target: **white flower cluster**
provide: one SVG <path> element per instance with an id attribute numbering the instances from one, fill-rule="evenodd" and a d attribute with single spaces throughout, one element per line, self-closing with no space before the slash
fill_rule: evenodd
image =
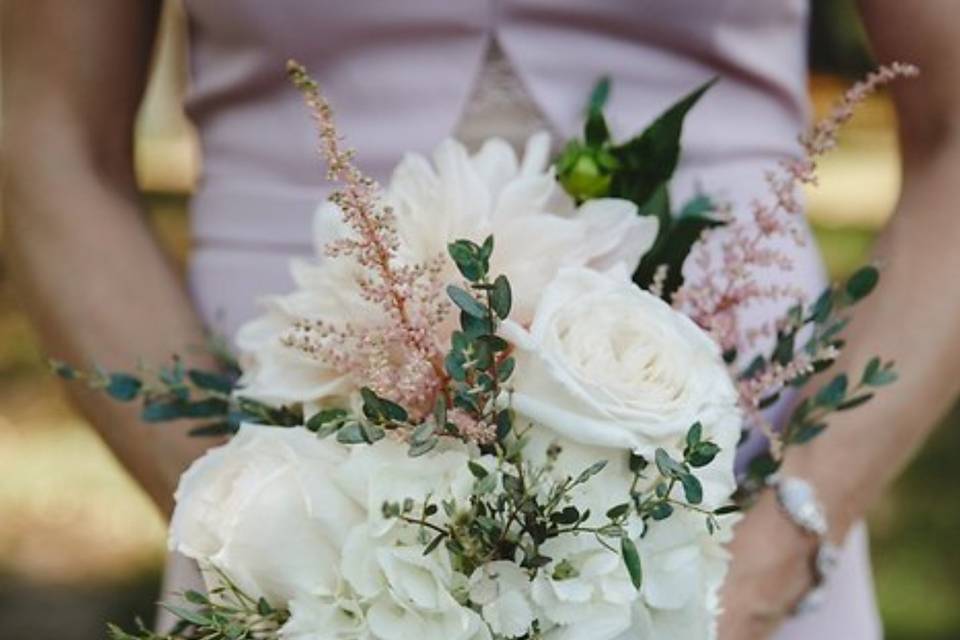
<path id="1" fill-rule="evenodd" d="M 711 639 L 728 560 L 722 547 L 730 533 L 730 516 L 721 516 L 719 532 L 708 534 L 702 515 L 680 509 L 661 522 L 633 522 L 626 528 L 640 555 L 645 578 L 638 591 L 620 555 L 588 533 L 550 538 L 541 550 L 550 562 L 534 571 L 500 558 L 463 575 L 442 547 L 425 555 L 422 528 L 385 516 L 383 504 L 413 499 L 467 504 L 475 483 L 468 460 L 494 472 L 497 462 L 461 444 L 445 443 L 424 457 L 409 458 L 405 446 L 389 438 L 351 449 L 302 429 L 246 426 L 228 443 L 197 461 L 181 480 L 171 532 L 171 547 L 228 577 L 241 590 L 291 612 L 281 637 L 293 640 L 477 640 L 536 637 L 548 640 Z M 397 169 L 387 195 L 396 212 L 402 257 L 414 262 L 442 254 L 449 241 L 497 233 L 491 271 L 507 274 L 514 289 L 515 311 L 501 329 L 517 361 L 511 396 L 513 409 L 531 429 L 532 451 L 558 441 L 564 449 L 553 472 L 574 475 L 596 460 L 609 460 L 608 466 L 574 496 L 596 515 L 628 499 L 633 474 L 627 464 L 630 451 L 652 460 L 658 448 L 681 460 L 685 435 L 694 422 L 721 451 L 711 464 L 691 470 L 703 486 L 703 510 L 723 506 L 735 489 L 733 458 L 741 426 L 734 387 L 716 345 L 686 317 L 632 283 L 629 276 L 656 236 L 656 219 L 637 216 L 634 205 L 620 200 L 591 200 L 577 208 L 562 194 L 547 163 L 548 140 L 533 137 L 521 163 L 504 142 L 492 140 L 474 157 L 450 140 L 438 148 L 432 165 L 419 155 L 406 158 Z M 244 394 L 270 402 L 300 402 L 309 407 L 351 400 L 357 385 L 329 366 L 282 347 L 279 336 L 299 316 L 362 323 L 364 304 L 356 295 L 349 270 L 330 260 L 297 268 L 299 291 L 274 300 L 267 315 L 244 328 L 239 339 L 249 365 Z M 451 263 L 449 282 L 459 280 Z"/>
<path id="2" fill-rule="evenodd" d="M 553 560 L 533 575 L 515 563 L 497 559 L 466 575 L 458 573 L 442 548 L 425 555 L 419 528 L 383 516 L 382 504 L 418 495 L 465 504 L 475 481 L 466 464 L 471 457 L 465 447 L 455 446 L 413 460 L 403 445 L 389 439 L 348 450 L 332 440 L 321 440 L 305 429 L 245 425 L 230 442 L 205 454 L 182 478 L 170 535 L 171 548 L 199 561 L 212 588 L 225 575 L 248 596 L 265 598 L 275 607 L 289 609 L 291 615 L 280 636 L 292 640 L 483 640 L 526 637 L 535 621 L 547 640 L 591 640 L 647 638 L 709 639 L 717 609 L 716 593 L 726 572 L 725 535 L 708 534 L 699 515 L 680 512 L 644 531 L 632 531 L 645 571 L 644 587 L 637 591 L 619 555 L 588 534 L 550 539 L 541 550 Z M 598 476 L 592 491 L 607 498 L 623 493 L 631 478 L 615 465 Z M 473 460 L 492 469 L 496 461 L 483 456 Z M 573 460 L 593 453 L 573 448 Z"/>

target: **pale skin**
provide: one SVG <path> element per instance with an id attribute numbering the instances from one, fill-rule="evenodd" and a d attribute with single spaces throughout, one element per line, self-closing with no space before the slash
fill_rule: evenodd
<path id="1" fill-rule="evenodd" d="M 52 355 L 71 362 L 130 368 L 141 358 L 157 363 L 204 341 L 203 329 L 182 287 L 145 222 L 131 166 L 132 124 L 144 86 L 159 3 L 154 1 L 100 0 L 95 3 L 65 3 L 58 0 L 5 1 L 3 5 L 4 242 L 25 304 Z M 814 482 L 830 516 L 833 538 L 838 541 L 867 511 L 917 449 L 960 390 L 960 299 L 945 288 L 960 270 L 960 220 L 951 209 L 960 196 L 954 168 L 960 165 L 960 91 L 954 77 L 960 65 L 960 27 L 953 0 L 906 3 L 899 0 L 861 0 L 861 6 L 876 54 L 880 61 L 899 60 L 919 65 L 922 75 L 895 88 L 904 156 L 904 188 L 896 214 L 880 238 L 875 253 L 885 266 L 880 288 L 861 308 L 840 366 L 855 372 L 875 353 L 896 360 L 901 380 L 893 391 L 832 422 L 830 430 L 808 446 L 791 451 L 784 470 Z M 813 546 L 779 511 L 768 493 L 739 525 L 731 548 L 735 557 L 723 596 L 726 613 L 721 622 L 721 640 L 754 640 L 771 636 L 810 582 L 809 559 Z M 173 488 L 182 469 L 211 443 L 186 437 L 184 427 L 144 428 L 133 411 L 73 385 L 69 389 L 83 412 L 123 463 L 163 510 L 169 513 Z"/>

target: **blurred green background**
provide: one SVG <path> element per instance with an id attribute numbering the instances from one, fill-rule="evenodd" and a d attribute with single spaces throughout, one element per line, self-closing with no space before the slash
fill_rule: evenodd
<path id="1" fill-rule="evenodd" d="M 90 429 L 70 409 L 45 368 L 41 352 L 6 274 L 0 237 L 0 574 L 0 638 L 76 640 L 102 638 L 105 620 L 128 622 L 138 615 L 149 621 L 157 594 L 165 526 L 148 500 L 123 472 Z M 960 413 L 953 413 L 872 515 L 871 525 L 877 593 L 890 640 L 944 640 L 960 638 L 960 470 Z M 820 188 L 810 194 L 810 213 L 831 272 L 839 277 L 866 259 L 874 236 L 890 214 L 899 190 L 899 165 L 894 132 L 894 114 L 886 97 L 870 101 L 843 134 L 841 147 L 824 162 Z M 183 32 L 177 5 L 168 2 L 164 37 L 159 45 L 155 72 L 140 121 L 137 148 L 138 171 L 152 221 L 162 239 L 181 262 L 188 248 L 183 209 L 199 165 L 194 139 L 177 107 L 183 84 Z M 852 1 L 825 0 L 813 3 L 811 30 L 811 97 L 815 110 L 823 111 L 852 78 L 871 65 Z"/>

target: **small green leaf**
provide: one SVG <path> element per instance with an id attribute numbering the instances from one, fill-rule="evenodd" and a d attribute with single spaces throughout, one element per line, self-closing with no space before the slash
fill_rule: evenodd
<path id="1" fill-rule="evenodd" d="M 508 279 L 503 275 L 499 275 L 493 283 L 493 287 L 490 291 L 490 304 L 495 313 L 502 319 L 506 319 L 511 309 L 512 303 L 512 296 L 511 289 Z"/>
<path id="2" fill-rule="evenodd" d="M 687 462 L 694 468 L 699 468 L 709 465 L 720 451 L 720 447 L 712 442 L 706 441 L 702 441 L 692 448 L 686 458 Z"/>
<path id="3" fill-rule="evenodd" d="M 699 480 L 692 474 L 688 473 L 684 473 L 679 478 L 684 491 L 685 497 L 688 503 L 695 505 L 701 503 L 703 499 L 703 489 Z"/>
<path id="4" fill-rule="evenodd" d="M 636 546 L 628 536 L 621 537 L 621 552 L 633 585 L 637 590 L 641 589 L 643 582 L 643 577 L 642 566 L 640 556 Z"/>
<path id="5" fill-rule="evenodd" d="M 602 111 L 605 107 L 609 97 L 611 86 L 611 81 L 608 75 L 599 79 L 591 92 L 588 103 L 587 109 L 588 113 Z"/>
<path id="6" fill-rule="evenodd" d="M 363 429 L 359 423 L 352 423 L 344 426 L 336 432 L 336 439 L 338 443 L 349 445 L 369 443 L 366 435 Z"/>
<path id="7" fill-rule="evenodd" d="M 142 388 L 142 383 L 140 379 L 132 375 L 121 373 L 110 373 L 105 391 L 108 395 L 116 400 L 123 402 L 127 402 L 136 398 Z"/>
<path id="8" fill-rule="evenodd" d="M 483 319 L 487 318 L 487 309 L 468 292 L 461 288 L 450 284 L 447 288 L 447 294 L 457 307 L 467 314 L 478 319 Z"/>
<path id="9" fill-rule="evenodd" d="M 431 451 L 439 443 L 439 439 L 437 436 L 433 436 L 422 442 L 414 444 L 408 449 L 408 455 L 411 457 L 419 457 Z"/>
<path id="10" fill-rule="evenodd" d="M 587 481 L 591 478 L 599 473 L 607 466 L 607 460 L 601 460 L 592 464 L 579 475 L 576 481 L 577 484 L 581 484 Z"/>
<path id="11" fill-rule="evenodd" d="M 482 465 L 472 460 L 468 462 L 468 468 L 473 476 L 478 479 L 486 478 L 490 473 Z"/>
<path id="12" fill-rule="evenodd" d="M 703 428 L 701 423 L 698 421 L 691 426 L 686 435 L 686 443 L 688 447 L 693 448 L 701 441 Z"/>
<path id="13" fill-rule="evenodd" d="M 54 374 L 66 380 L 73 380 L 79 378 L 79 372 L 72 366 L 62 361 L 54 359 L 50 359 L 48 363 Z"/>
<path id="14" fill-rule="evenodd" d="M 879 281 L 879 272 L 876 267 L 867 265 L 861 268 L 852 275 L 847 281 L 845 288 L 846 292 L 853 302 L 859 301 L 871 293 Z"/>
<path id="15" fill-rule="evenodd" d="M 230 378 L 222 374 L 194 369 L 190 369 L 187 373 L 189 379 L 198 388 L 223 394 L 230 394 L 234 388 L 234 381 Z"/>
<path id="16" fill-rule="evenodd" d="M 836 409 L 839 411 L 851 410 L 864 404 L 874 397 L 874 393 L 867 393 L 862 395 L 851 398 L 838 405 Z"/>
<path id="17" fill-rule="evenodd" d="M 627 514 L 630 508 L 630 503 L 622 503 L 610 508 L 606 513 L 607 518 L 614 520 L 618 519 Z"/>
<path id="18" fill-rule="evenodd" d="M 815 397 L 816 404 L 822 407 L 829 408 L 836 408 L 844 399 L 848 385 L 848 380 L 846 374 L 840 374 L 829 383 L 822 388 L 820 390 Z"/>

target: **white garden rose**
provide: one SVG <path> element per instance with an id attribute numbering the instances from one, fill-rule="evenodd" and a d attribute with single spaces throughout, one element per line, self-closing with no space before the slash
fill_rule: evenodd
<path id="1" fill-rule="evenodd" d="M 465 238 L 479 243 L 493 233 L 496 239 L 490 270 L 508 275 L 514 294 L 513 316 L 525 324 L 531 319 L 543 289 L 561 267 L 587 265 L 602 269 L 621 262 L 632 270 L 657 238 L 657 218 L 637 215 L 636 205 L 624 199 L 596 199 L 577 207 L 556 181 L 553 168 L 548 165 L 550 142 L 547 134 L 538 134 L 529 139 L 523 159 L 519 160 L 508 142 L 491 138 L 477 154 L 470 155 L 461 143 L 448 139 L 438 146 L 431 160 L 411 153 L 399 163 L 385 192 L 385 202 L 394 209 L 399 240 L 398 260 L 405 264 L 425 263 L 442 256 L 446 268 L 441 277 L 451 283 L 462 280 L 447 252 L 448 243 Z M 297 290 L 290 294 L 267 299 L 264 314 L 241 328 L 237 336 L 245 372 L 243 395 L 272 404 L 345 400 L 358 390 L 357 384 L 342 369 L 283 345 L 281 339 L 298 319 L 322 320 L 329 325 L 361 327 L 382 321 L 382 312 L 361 297 L 357 282 L 360 277 L 349 260 L 323 258 L 313 265 L 298 260 L 292 269 Z M 325 256 L 324 245 L 346 233 L 339 207 L 327 201 L 318 208 L 313 226 L 317 256 Z M 438 344 L 447 344 L 453 321 L 436 327 Z"/>
<path id="2" fill-rule="evenodd" d="M 210 450 L 184 473 L 175 496 L 177 501 L 170 528 L 170 548 L 221 572 L 247 594 L 255 598 L 263 596 L 274 606 L 285 607 L 292 599 L 306 594 L 323 596 L 337 593 L 339 580 L 337 568 L 348 529 L 365 518 L 364 509 L 335 485 L 330 472 L 345 460 L 345 448 L 332 441 L 320 440 L 304 428 L 286 428 L 243 425 L 238 434 L 225 445 Z M 217 580 L 208 570 L 208 579 Z"/>
<path id="3" fill-rule="evenodd" d="M 512 398 L 514 408 L 527 419 L 565 439 L 588 446 L 634 451 L 652 460 L 655 448 L 662 447 L 679 459 L 685 434 L 698 420 L 703 426 L 703 436 L 721 447 L 714 462 L 694 471 L 704 486 L 704 505 L 720 506 L 736 488 L 733 461 L 741 426 L 736 390 L 715 343 L 692 321 L 655 296 L 634 286 L 627 274 L 617 269 L 602 273 L 584 268 L 563 268 L 544 291 L 529 329 L 511 321 L 503 323 L 502 334 L 517 347 L 517 371 Z"/>

